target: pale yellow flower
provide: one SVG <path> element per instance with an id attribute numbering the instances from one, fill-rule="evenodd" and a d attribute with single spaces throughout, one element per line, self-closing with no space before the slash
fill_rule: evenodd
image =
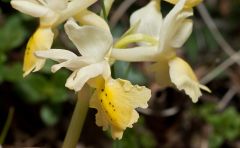
<path id="1" fill-rule="evenodd" d="M 152 37 L 152 39 L 157 41 L 155 45 L 149 44 L 147 40 L 138 43 L 140 47 L 136 47 L 132 49 L 113 49 L 112 53 L 112 57 L 116 59 L 128 61 L 149 61 L 156 62 L 149 68 L 154 74 L 155 72 L 156 79 L 160 86 L 164 87 L 169 86 L 176 86 L 180 90 L 184 90 L 187 95 L 189 95 L 193 102 L 197 102 L 198 98 L 202 95 L 200 89 L 200 88 L 210 92 L 208 88 L 200 84 L 199 83 L 193 71 L 189 65 L 185 61 L 181 59 L 176 56 L 176 49 L 182 47 L 190 35 L 192 31 L 192 27 L 193 25 L 192 20 L 187 18 L 193 15 L 192 9 L 184 9 L 185 3 L 186 5 L 186 0 L 180 0 L 174 7 L 167 15 L 163 20 L 161 14 L 159 5 L 159 1 L 152 0 L 149 4 L 133 13 L 130 19 L 130 22 L 132 26 L 141 21 L 136 30 L 137 34 L 141 33 Z"/>
<path id="2" fill-rule="evenodd" d="M 142 87 L 137 85 L 133 85 L 128 81 L 119 79 L 113 80 L 115 79 L 110 79 L 98 87 L 95 92 L 90 101 L 90 107 L 95 108 L 99 111 L 96 115 L 96 125 L 103 127 L 103 130 L 111 129 L 112 136 L 115 140 L 116 138 L 121 139 L 124 131 L 127 127 L 131 128 L 133 123 L 137 122 L 139 115 L 135 109 L 139 107 L 143 108 L 147 108 L 147 102 L 151 96 L 150 90 L 142 86 Z"/>
<path id="3" fill-rule="evenodd" d="M 29 40 L 26 47 L 24 58 L 24 64 L 23 66 L 24 76 L 28 75 L 31 71 L 35 71 L 33 72 L 40 70 L 43 66 L 45 62 L 45 60 L 34 56 L 34 52 L 37 50 L 46 50 L 50 49 L 52 44 L 54 35 L 51 29 L 52 28 L 47 28 L 41 27 L 40 29 L 39 27 Z"/>
<path id="4" fill-rule="evenodd" d="M 52 29 L 70 17 L 71 17 L 77 14 L 81 13 L 81 11 L 88 11 L 85 9 L 97 1 L 95 0 L 73 0 L 69 1 L 63 0 L 12 0 L 11 3 L 12 7 L 26 14 L 30 15 L 34 17 L 39 17 L 40 19 L 40 23 L 39 27 L 32 36 L 28 42 L 25 52 L 23 69 L 24 73 L 24 76 L 28 75 L 31 71 L 36 71 L 40 70 L 43 66 L 46 60 L 42 59 L 36 58 L 33 54 L 34 51 L 39 50 L 47 50 L 51 48 L 53 41 L 54 35 L 52 31 Z"/>
<path id="5" fill-rule="evenodd" d="M 147 108 L 147 101 L 150 99 L 151 93 L 149 89 L 137 85 L 133 85 L 128 81 L 119 79 L 115 80 L 111 78 L 110 63 L 109 65 L 110 54 L 113 43 L 113 39 L 111 34 L 108 30 L 93 26 L 78 26 L 73 20 L 69 20 L 65 25 L 65 30 L 68 36 L 77 48 L 81 56 L 78 56 L 72 52 L 62 49 L 53 49 L 46 51 L 36 51 L 36 56 L 43 58 L 49 58 L 60 63 L 52 66 L 52 71 L 55 72 L 64 66 L 66 68 L 74 72 L 68 78 L 65 86 L 78 92 L 87 82 L 91 86 L 96 89 L 94 94 L 90 101 L 90 107 L 98 109 L 96 116 L 96 122 L 98 126 L 102 126 L 104 130 L 110 128 L 114 139 L 119 138 L 120 140 L 124 131 L 127 127 L 132 127 L 132 124 L 136 122 L 139 116 L 135 109 L 138 107 Z"/>

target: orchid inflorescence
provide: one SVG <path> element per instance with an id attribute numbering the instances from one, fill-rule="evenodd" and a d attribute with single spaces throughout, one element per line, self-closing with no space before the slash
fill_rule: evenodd
<path id="1" fill-rule="evenodd" d="M 39 27 L 31 37 L 28 42 L 25 53 L 23 69 L 25 77 L 32 72 L 39 71 L 44 65 L 46 58 L 59 62 L 51 67 L 53 73 L 64 67 L 73 72 L 68 78 L 65 85 L 68 88 L 78 92 L 86 85 L 95 88 L 89 103 L 89 107 L 97 109 L 96 120 L 96 124 L 105 130 L 110 129 L 113 138 L 121 139 L 124 131 L 128 127 L 132 127 L 133 123 L 137 122 L 139 115 L 135 109 L 139 107 L 144 108 L 148 107 L 147 103 L 151 96 L 151 90 L 143 86 L 133 85 L 128 80 L 118 79 L 111 78 L 111 66 L 115 60 L 120 60 L 130 62 L 151 62 L 151 64 L 147 69 L 154 74 L 158 83 L 161 87 L 175 87 L 180 90 L 184 90 L 187 95 L 191 98 L 193 102 L 197 102 L 199 97 L 202 95 L 200 88 L 209 92 L 211 91 L 205 86 L 200 84 L 189 64 L 176 55 L 176 50 L 182 47 L 192 32 L 193 22 L 190 17 L 193 16 L 193 7 L 202 1 L 200 0 L 164 0 L 175 5 L 169 13 L 163 18 L 160 9 L 160 0 L 152 0 L 145 6 L 134 12 L 130 18 L 130 28 L 118 39 L 114 41 L 109 27 L 106 21 L 100 16 L 87 9 L 98 0 L 12 0 L 11 3 L 14 8 L 31 16 L 40 18 Z M 54 38 L 57 35 L 54 30 L 65 21 L 64 27 L 65 31 L 69 38 L 77 48 L 79 53 L 78 55 L 66 49 L 51 49 Z M 105 15 L 109 13 L 113 0 L 104 0 L 105 8 Z"/>

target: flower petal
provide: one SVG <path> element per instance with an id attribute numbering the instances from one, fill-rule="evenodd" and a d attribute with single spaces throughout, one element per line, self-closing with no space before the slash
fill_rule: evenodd
<path id="1" fill-rule="evenodd" d="M 108 119 L 107 121 L 107 117 L 104 112 L 101 108 L 101 103 L 99 99 L 98 98 L 98 93 L 96 90 L 90 100 L 89 105 L 90 108 L 94 108 L 98 110 L 98 112 L 96 114 L 96 122 L 97 126 L 103 127 L 103 129 L 104 131 L 108 129 L 110 125 L 109 124 Z"/>
<path id="2" fill-rule="evenodd" d="M 68 1 L 66 0 L 45 0 L 47 4 L 48 7 L 55 11 L 58 11 L 63 10 L 67 8 L 67 5 Z"/>
<path id="3" fill-rule="evenodd" d="M 68 78 L 66 83 L 65 86 L 76 91 L 79 91 L 88 80 L 92 78 L 96 77 L 100 75 L 104 75 L 105 77 L 105 71 L 111 71 L 107 69 L 109 69 L 109 65 L 104 61 L 99 63 L 98 63 L 87 66 L 73 72 L 73 74 Z M 110 76 L 109 74 L 108 78 Z"/>
<path id="4" fill-rule="evenodd" d="M 18 10 L 23 13 L 30 15 L 34 17 L 41 17 L 45 15 L 49 12 L 49 8 L 43 6 L 39 4 L 26 0 L 12 0 L 11 3 L 12 7 Z"/>
<path id="5" fill-rule="evenodd" d="M 169 70 L 171 80 L 176 86 L 179 90 L 184 90 L 186 94 L 190 96 L 190 97 L 194 103 L 198 101 L 198 99 L 202 94 L 200 90 L 200 88 L 204 88 L 206 90 L 210 90 L 205 86 L 200 85 L 193 71 L 189 65 L 185 61 L 180 58 L 177 57 L 173 59 L 169 61 L 170 72 Z"/>
<path id="6" fill-rule="evenodd" d="M 58 62 L 62 62 L 68 60 L 70 60 L 74 58 L 77 58 L 77 55 L 72 52 L 68 50 L 62 49 L 50 49 L 52 50 L 42 51 L 36 51 L 35 54 L 37 57 L 42 58 L 47 58 Z"/>
<path id="7" fill-rule="evenodd" d="M 89 57 L 84 57 L 80 56 L 82 57 L 77 57 L 66 61 L 59 64 L 57 64 L 53 65 L 51 69 L 53 73 L 54 73 L 63 67 L 64 67 L 72 71 L 78 70 L 78 69 L 88 65 L 94 63 L 94 59 L 88 58 Z"/>
<path id="8" fill-rule="evenodd" d="M 161 32 L 159 38 L 159 42 L 160 40 L 158 51 L 161 52 L 164 50 L 168 49 L 168 46 L 171 46 L 171 42 L 174 37 L 176 34 L 184 24 L 186 18 L 193 15 L 192 9 L 188 9 L 188 10 L 183 9 L 185 2 L 185 0 L 180 0 L 174 7 L 167 15 L 165 18 L 161 27 Z M 187 33 L 186 35 L 188 35 Z"/>
<path id="9" fill-rule="evenodd" d="M 151 91 L 147 88 L 144 86 L 132 85 L 129 81 L 120 79 L 115 79 L 117 80 L 108 82 L 108 87 L 112 89 L 112 95 L 118 95 L 119 95 L 114 97 L 118 98 L 116 97 L 120 98 L 118 99 L 123 98 L 129 101 L 129 104 L 132 105 L 133 108 L 141 107 L 142 108 L 147 108 L 148 104 L 147 103 L 151 96 Z M 121 93 L 118 94 L 118 93 L 118 92 L 122 92 Z"/>
<path id="10" fill-rule="evenodd" d="M 75 15 L 81 11 L 84 10 L 90 6 L 98 0 L 71 0 L 68 4 L 68 5 L 67 9 L 65 9 L 61 12 L 61 16 L 62 16 L 59 21 L 60 22 L 56 22 L 58 23 L 62 22 Z"/>
<path id="11" fill-rule="evenodd" d="M 141 33 L 150 35 L 155 37 L 158 38 L 160 32 L 160 28 L 162 23 L 162 16 L 160 12 L 160 2 L 156 0 L 151 0 L 149 4 L 142 8 L 136 11 L 132 14 L 130 18 L 130 22 L 131 26 L 132 26 L 139 21 L 140 21 L 139 28 L 138 26 L 137 33 Z"/>
<path id="12" fill-rule="evenodd" d="M 137 112 L 136 113 L 135 108 L 140 107 L 146 108 L 147 106 L 147 101 L 151 98 L 151 94 L 150 90 L 144 87 L 141 87 L 137 85 L 133 86 L 129 81 L 118 79 L 117 80 L 109 79 L 109 80 L 105 82 L 105 86 L 102 88 L 96 90 L 97 96 L 95 101 L 95 105 L 91 105 L 91 103 L 90 102 L 90 107 L 96 108 L 100 114 L 104 114 L 100 121 L 95 121 L 98 123 L 103 123 L 98 125 L 103 126 L 105 128 L 109 126 L 111 127 L 112 136 L 115 140 L 116 138 L 121 139 L 123 132 L 127 127 L 132 127 L 133 123 L 137 122 L 139 116 Z M 101 104 L 97 106 L 96 104 Z"/>
<path id="13" fill-rule="evenodd" d="M 171 45 L 172 43 L 172 47 L 177 48 L 179 48 L 183 46 L 183 45 L 189 37 L 190 36 L 192 32 L 193 24 L 192 20 L 188 19 L 186 19 L 182 24 L 173 38 L 171 42 L 172 42 Z"/>
<path id="14" fill-rule="evenodd" d="M 70 39 L 75 45 L 79 51 L 83 56 L 93 57 L 97 60 L 96 61 L 102 60 L 109 51 L 112 45 L 113 41 L 112 37 L 110 33 L 110 32 L 100 28 L 91 26 L 87 26 L 81 27 L 76 24 L 77 23 L 72 20 L 69 20 L 65 25 L 65 30 Z"/>
<path id="15" fill-rule="evenodd" d="M 111 57 L 118 60 L 122 60 L 131 62 L 144 61 L 156 61 L 155 56 L 157 52 L 156 50 L 156 46 L 140 46 L 142 47 L 138 47 L 122 49 L 113 48 L 111 53 Z"/>
<path id="16" fill-rule="evenodd" d="M 155 78 L 160 87 L 164 88 L 167 87 L 172 86 L 172 84 L 169 74 L 169 68 L 168 61 L 167 59 L 163 59 L 159 61 L 158 62 L 153 64 L 148 68 L 149 72 L 154 74 L 155 76 Z"/>
<path id="17" fill-rule="evenodd" d="M 139 28 L 140 20 L 136 22 L 132 24 L 131 24 L 130 28 L 120 37 L 120 39 L 132 34 L 136 33 L 138 28 Z"/>
<path id="18" fill-rule="evenodd" d="M 38 50 L 47 50 L 51 48 L 53 40 L 54 35 L 51 29 L 52 28 L 38 28 L 36 31 L 29 40 L 25 51 L 23 68 L 24 74 L 24 76 L 28 75 L 31 71 L 35 71 L 33 72 L 40 70 L 43 66 L 45 62 L 45 59 L 43 59 L 35 57 L 34 52 Z"/>
<path id="19" fill-rule="evenodd" d="M 105 20 L 101 17 L 90 11 L 86 9 L 87 10 L 84 10 L 80 12 L 74 16 L 74 19 L 80 23 L 80 24 L 94 26 L 99 27 L 106 30 L 110 32 L 110 29 L 108 25 Z"/>

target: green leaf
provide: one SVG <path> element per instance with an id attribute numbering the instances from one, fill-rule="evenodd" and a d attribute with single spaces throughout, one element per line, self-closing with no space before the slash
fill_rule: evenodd
<path id="1" fill-rule="evenodd" d="M 66 81 L 68 76 L 69 76 L 69 72 L 65 70 L 62 70 L 57 72 L 52 76 L 51 80 L 52 88 L 53 86 L 52 93 L 49 94 L 51 103 L 58 103 L 65 102 L 68 98 L 67 88 L 65 86 Z"/>
<path id="2" fill-rule="evenodd" d="M 5 54 L 1 52 L 0 53 L 0 64 L 1 64 L 7 61 L 7 57 L 6 54 Z"/>
<path id="3" fill-rule="evenodd" d="M 19 81 L 23 79 L 22 72 L 22 65 L 19 63 L 15 63 L 12 65 L 5 65 L 3 68 L 3 76 L 4 80 L 8 81 L 13 83 Z"/>
<path id="4" fill-rule="evenodd" d="M 8 51 L 13 49 L 21 45 L 25 40 L 27 36 L 27 31 L 24 27 L 21 22 L 21 17 L 20 19 L 19 15 L 14 15 L 7 19 L 7 21 L 4 26 L 3 25 L 0 29 L 0 42 L 1 40 L 0 48 L 0 52 L 4 51 Z"/>
<path id="5" fill-rule="evenodd" d="M 28 76 L 22 80 L 16 83 L 16 87 L 18 88 L 19 93 L 26 102 L 30 103 L 35 104 L 47 99 L 47 96 L 45 92 L 44 94 L 44 89 L 45 89 L 49 82 L 41 75 L 37 74 L 33 74 Z"/>
<path id="6" fill-rule="evenodd" d="M 212 135 L 211 137 L 210 135 L 209 142 L 209 148 L 219 148 L 222 144 L 224 141 L 223 137 L 221 136 L 216 135 Z"/>
<path id="7" fill-rule="evenodd" d="M 4 66 L 0 64 L 0 84 L 3 82 L 4 78 L 3 79 L 4 75 L 3 68 Z"/>
<path id="8" fill-rule="evenodd" d="M 197 112 L 195 112 L 195 115 L 199 116 L 205 120 L 208 124 L 212 126 L 213 130 L 212 134 L 211 132 L 209 143 L 210 143 L 210 148 L 216 148 L 220 147 L 225 140 L 232 141 L 236 139 L 236 138 L 240 136 L 240 115 L 234 107 L 230 107 L 226 108 L 223 112 L 218 112 L 216 111 L 216 107 L 212 104 L 204 104 L 203 106 L 199 107 Z"/>
<path id="9" fill-rule="evenodd" d="M 57 123 L 59 119 L 60 113 L 59 114 L 59 110 L 60 112 L 59 107 L 53 107 L 46 105 L 45 105 L 41 108 L 40 112 L 40 116 L 42 120 L 46 125 L 51 126 Z"/>
<path id="10" fill-rule="evenodd" d="M 196 62 L 198 54 L 198 48 L 199 48 L 197 44 L 196 37 L 197 36 L 193 33 L 189 38 L 185 44 L 184 46 L 186 50 L 186 52 L 192 62 Z"/>

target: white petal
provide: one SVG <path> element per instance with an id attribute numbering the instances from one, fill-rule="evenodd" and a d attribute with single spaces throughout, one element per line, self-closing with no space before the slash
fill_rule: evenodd
<path id="1" fill-rule="evenodd" d="M 79 91 L 88 80 L 102 74 L 103 73 L 105 68 L 106 68 L 105 62 L 101 62 L 101 63 L 92 64 L 88 66 L 82 68 L 76 71 L 74 71 L 72 75 L 68 78 L 66 83 L 65 86 L 76 91 Z"/>
<path id="2" fill-rule="evenodd" d="M 49 8 L 53 9 L 51 10 L 59 11 L 67 8 L 67 5 L 68 1 L 66 0 L 45 0 Z"/>
<path id="3" fill-rule="evenodd" d="M 47 14 L 49 10 L 49 8 L 42 6 L 41 5 L 30 1 L 22 0 L 12 0 L 11 3 L 12 7 L 18 10 L 23 13 L 30 15 L 34 17 L 41 17 Z"/>
<path id="4" fill-rule="evenodd" d="M 188 19 L 186 20 L 185 20 L 177 31 L 177 32 L 173 38 L 171 42 L 172 42 L 172 47 L 177 48 L 179 48 L 183 46 L 183 45 L 189 37 L 190 36 L 192 32 L 193 24 L 192 20 Z"/>
<path id="5" fill-rule="evenodd" d="M 84 10 L 82 11 L 76 15 L 75 14 L 74 19 L 80 23 L 80 25 L 87 25 L 99 27 L 106 30 L 110 32 L 110 29 L 108 25 L 104 19 L 93 12 L 92 12 L 88 10 Z"/>
<path id="6" fill-rule="evenodd" d="M 72 20 L 69 20 L 65 25 L 65 30 L 70 39 L 75 45 L 79 51 L 83 56 L 94 57 L 98 62 L 98 60 L 102 60 L 109 51 L 112 45 L 113 41 L 111 34 L 107 31 L 103 29 L 96 27 L 91 26 L 87 26 L 81 27 L 76 24 L 77 23 Z"/>
<path id="7" fill-rule="evenodd" d="M 155 46 L 146 46 L 142 47 L 138 47 L 123 49 L 119 49 L 113 48 L 111 53 L 111 57 L 118 60 L 128 61 L 133 62 L 148 61 L 152 61 L 156 60 L 155 56 L 157 51 L 156 52 L 157 47 Z"/>
<path id="8" fill-rule="evenodd" d="M 63 49 L 49 49 L 51 50 L 43 51 L 36 51 L 35 54 L 37 57 L 43 58 L 47 58 L 55 61 L 61 62 L 72 59 L 77 57 L 77 55 L 70 51 Z"/>
<path id="9" fill-rule="evenodd" d="M 193 15 L 192 9 L 187 9 L 189 10 L 182 9 L 184 8 L 185 0 L 180 0 L 170 12 L 169 12 L 164 20 L 161 28 L 161 32 L 159 37 L 160 45 L 158 50 L 161 51 L 167 48 L 166 47 L 166 46 L 170 46 L 171 40 L 172 40 L 179 29 L 180 28 L 182 27 L 184 20 L 188 17 Z"/>
<path id="10" fill-rule="evenodd" d="M 84 66 L 91 64 L 94 62 L 94 59 L 92 59 L 85 57 L 78 57 L 74 58 L 70 60 L 68 60 L 59 64 L 57 64 L 53 65 L 51 70 L 53 71 L 51 72 L 55 72 L 57 71 L 63 67 L 64 67 L 70 70 L 74 71 L 78 69 L 83 67 Z"/>
<path id="11" fill-rule="evenodd" d="M 138 29 L 137 28 L 137 33 L 141 33 L 150 35 L 158 38 L 160 32 L 160 28 L 162 23 L 162 15 L 160 12 L 160 6 L 159 1 L 152 0 L 149 4 L 142 8 L 136 11 L 132 14 L 130 18 L 130 22 L 131 26 L 132 26 L 139 21 L 140 21 L 140 23 Z"/>
<path id="12" fill-rule="evenodd" d="M 136 33 L 138 28 L 139 28 L 140 20 L 136 22 L 132 24 L 131 24 L 130 28 L 120 37 L 123 38 L 129 35 Z"/>
<path id="13" fill-rule="evenodd" d="M 62 15 L 61 22 L 62 20 L 64 21 L 69 18 L 75 15 L 81 11 L 87 8 L 97 1 L 98 0 L 72 0 L 72 1 L 68 3 L 68 6 L 66 10 L 65 8 L 65 10 L 61 12 L 61 17 Z"/>

